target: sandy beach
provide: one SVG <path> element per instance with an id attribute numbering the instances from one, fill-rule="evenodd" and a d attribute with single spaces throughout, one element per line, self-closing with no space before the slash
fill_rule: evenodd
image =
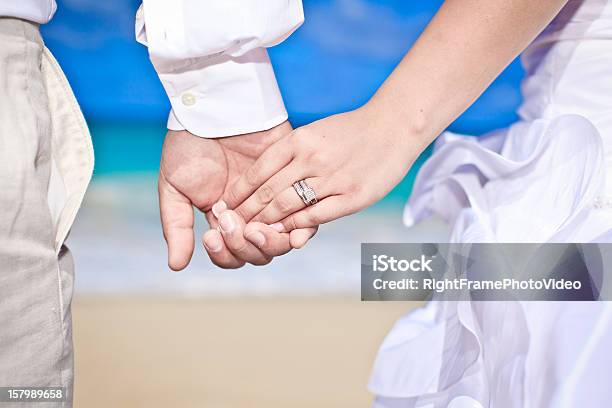
<path id="1" fill-rule="evenodd" d="M 209 408 L 280 407 L 368 407 L 371 399 L 366 386 L 373 359 L 379 344 L 396 319 L 416 304 L 396 302 L 361 302 L 356 299 L 341 298 L 261 299 L 219 299 L 129 296 L 79 296 L 73 305 L 76 370 L 75 408 L 202 407 Z"/>
<path id="2" fill-rule="evenodd" d="M 265 267 L 246 267 L 233 271 L 223 271 L 213 265 L 201 250 L 197 250 L 188 269 L 180 274 L 169 273 L 166 263 L 166 249 L 160 229 L 154 176 L 100 178 L 91 185 L 86 202 L 72 231 L 69 243 L 76 260 L 76 296 L 73 306 L 76 369 L 75 408 L 183 408 L 368 407 L 372 398 L 366 387 L 373 361 L 379 345 L 398 317 L 416 305 L 407 303 L 360 301 L 360 243 L 365 242 L 436 242 L 441 229 L 438 225 L 408 230 L 401 223 L 401 204 L 387 205 L 323 226 L 317 237 L 303 249 L 277 259 Z M 203 233 L 204 223 L 199 219 L 197 237 Z"/>

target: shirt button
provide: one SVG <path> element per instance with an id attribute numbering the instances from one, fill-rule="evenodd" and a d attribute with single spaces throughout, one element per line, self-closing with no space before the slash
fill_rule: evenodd
<path id="1" fill-rule="evenodd" d="M 476 400 L 470 397 L 466 396 L 459 396 L 450 401 L 447 408 L 483 408 L 483 406 Z"/>
<path id="2" fill-rule="evenodd" d="M 196 98 L 192 93 L 186 92 L 188 93 L 184 93 L 181 97 L 181 100 L 184 106 L 193 106 L 196 102 Z"/>

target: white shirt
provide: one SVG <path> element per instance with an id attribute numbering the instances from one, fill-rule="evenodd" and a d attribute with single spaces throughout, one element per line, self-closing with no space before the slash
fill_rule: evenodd
<path id="1" fill-rule="evenodd" d="M 55 13 L 57 7 L 54 0 L 0 0 L 0 16 L 7 17 L 14 17 L 35 22 L 41 24 L 49 22 Z"/>
<path id="2" fill-rule="evenodd" d="M 173 130 L 185 129 L 199 136 L 211 138 L 235 135 L 270 129 L 288 118 L 266 49 L 281 42 L 303 23 L 304 18 L 301 0 L 234 0 L 212 1 L 190 0 L 144 0 L 137 14 L 136 23 L 136 36 L 138 41 L 148 46 L 150 57 L 170 100 L 172 106 L 167 127 Z"/>
<path id="3" fill-rule="evenodd" d="M 136 35 L 138 41 L 148 46 L 151 59 L 169 98 L 172 106 L 168 121 L 168 128 L 174 130 L 186 129 L 202 137 L 222 137 L 269 129 L 285 121 L 287 115 L 266 48 L 280 43 L 302 24 L 304 18 L 301 0 L 144 0 L 136 16 Z M 43 24 L 51 20 L 56 10 L 55 0 L 0 0 L 0 15 L 20 18 Z"/>

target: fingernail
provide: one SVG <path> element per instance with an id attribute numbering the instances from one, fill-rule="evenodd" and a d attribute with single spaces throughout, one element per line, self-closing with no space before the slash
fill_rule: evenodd
<path id="1" fill-rule="evenodd" d="M 215 217 L 219 218 L 220 214 L 227 209 L 227 204 L 222 200 L 220 200 L 212 206 L 212 212 Z"/>
<path id="2" fill-rule="evenodd" d="M 265 245 L 266 239 L 265 241 L 265 236 L 260 232 L 258 230 L 247 235 L 246 238 L 252 243 L 259 248 L 261 248 Z"/>
<path id="3" fill-rule="evenodd" d="M 224 212 L 221 215 L 220 219 L 219 217 L 219 224 L 221 228 L 221 230 L 225 233 L 230 233 L 234 230 L 236 226 L 233 218 L 230 213 L 231 212 Z"/>
<path id="4" fill-rule="evenodd" d="M 222 245 L 221 240 L 216 236 L 211 236 L 213 235 L 206 237 L 203 242 L 206 249 L 210 252 L 214 253 L 218 252 L 222 249 Z"/>
<path id="5" fill-rule="evenodd" d="M 277 223 L 269 225 L 269 226 L 275 230 L 280 233 L 280 232 L 284 232 L 284 226 L 281 222 Z"/>

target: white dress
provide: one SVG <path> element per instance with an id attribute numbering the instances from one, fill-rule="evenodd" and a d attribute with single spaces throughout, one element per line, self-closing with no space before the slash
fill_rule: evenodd
<path id="1" fill-rule="evenodd" d="M 527 74 L 522 86 L 524 102 L 519 111 L 520 120 L 508 128 L 479 138 L 446 133 L 439 138 L 433 155 L 420 171 L 404 216 L 406 224 L 411 225 L 431 215 L 441 216 L 452 225 L 451 242 L 610 242 L 612 227 L 612 0 L 571 1 L 524 53 L 523 61 Z M 369 388 L 377 395 L 374 404 L 376 408 L 422 407 L 480 408 L 603 407 L 612 406 L 612 302 L 432 302 L 427 306 L 400 319 L 382 344 L 374 366 Z"/>

